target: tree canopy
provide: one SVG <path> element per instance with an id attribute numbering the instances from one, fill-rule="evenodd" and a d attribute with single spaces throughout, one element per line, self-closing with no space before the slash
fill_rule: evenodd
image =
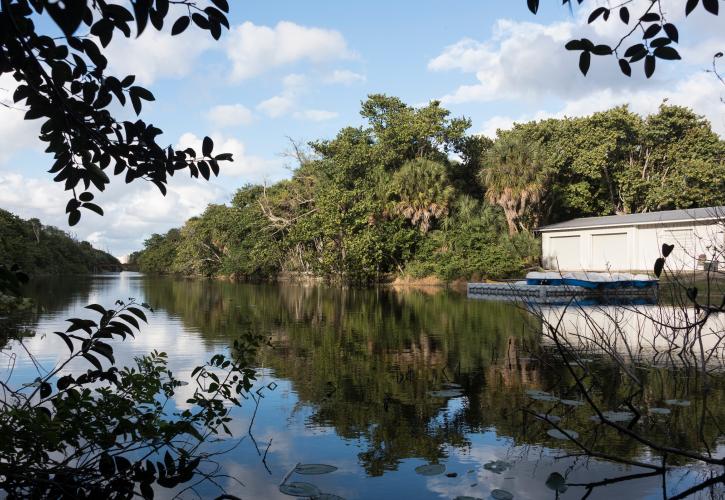
<path id="1" fill-rule="evenodd" d="M 136 257 L 142 270 L 200 275 L 231 275 L 245 279 L 274 279 L 288 274 L 343 281 L 366 282 L 390 279 L 397 276 L 457 278 L 517 276 L 525 267 L 538 265 L 538 246 L 531 233 L 538 226 L 572 218 L 725 204 L 725 143 L 712 131 L 708 122 L 688 109 L 663 103 L 658 112 L 643 118 L 623 106 L 580 118 L 553 119 L 517 124 L 510 130 L 498 132 L 496 140 L 465 134 L 470 122 L 464 118 L 453 118 L 437 101 L 416 109 L 391 96 L 373 95 L 360 108 L 368 123 L 364 127 L 344 127 L 333 139 L 311 142 L 307 148 L 296 145 L 298 164 L 291 178 L 269 186 L 245 186 L 237 192 L 231 205 L 210 205 L 204 213 L 165 235 L 153 235 Z"/>

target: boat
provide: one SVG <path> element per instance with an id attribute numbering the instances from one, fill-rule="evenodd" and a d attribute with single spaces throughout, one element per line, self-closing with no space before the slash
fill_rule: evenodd
<path id="1" fill-rule="evenodd" d="M 657 286 L 659 280 L 643 274 L 617 273 L 572 272 L 568 272 L 560 275 L 560 283 L 564 285 L 580 287 L 590 289 L 600 289 L 637 288 L 647 288 Z M 527 274 L 527 284 L 545 284 L 543 283 L 536 283 L 536 278 L 529 282 Z M 537 276 L 542 274 L 547 275 L 557 273 L 528 273 Z"/>
<path id="2" fill-rule="evenodd" d="M 526 302 L 549 303 L 566 303 L 572 300 L 582 304 L 588 301 L 595 303 L 624 303 L 628 304 L 647 303 L 655 303 L 658 295 L 658 280 L 644 274 L 577 272 L 562 273 L 550 271 L 548 272 L 529 272 L 524 280 L 495 283 L 468 283 L 467 290 L 469 298 L 504 300 L 521 300 Z"/>

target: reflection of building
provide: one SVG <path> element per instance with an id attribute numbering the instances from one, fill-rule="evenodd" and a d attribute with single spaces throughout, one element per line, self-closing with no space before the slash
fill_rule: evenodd
<path id="1" fill-rule="evenodd" d="M 633 307 L 598 306 L 594 307 L 561 306 L 543 307 L 534 312 L 544 320 L 542 327 L 545 341 L 551 337 L 548 329 L 550 325 L 559 325 L 557 333 L 575 349 L 590 349 L 595 352 L 607 351 L 615 352 L 636 358 L 651 357 L 658 354 L 662 355 L 668 352 L 679 360 L 678 354 L 683 351 L 700 356 L 700 340 L 696 334 L 695 328 L 687 328 L 699 316 L 693 308 L 683 308 L 667 306 L 646 305 Z M 725 314 L 710 315 L 702 330 L 702 348 L 711 363 L 721 363 L 725 357 L 725 344 L 721 340 L 725 335 Z"/>
<path id="2" fill-rule="evenodd" d="M 598 217 L 580 218 L 543 227 L 538 230 L 542 237 L 542 252 L 543 266 L 548 269 L 606 271 L 650 270 L 660 254 L 662 243 L 673 244 L 675 248 L 666 264 L 672 270 L 690 270 L 703 267 L 703 261 L 723 260 L 721 253 L 725 247 L 723 237 L 723 222 L 719 219 L 725 220 L 725 207 L 705 208 Z"/>

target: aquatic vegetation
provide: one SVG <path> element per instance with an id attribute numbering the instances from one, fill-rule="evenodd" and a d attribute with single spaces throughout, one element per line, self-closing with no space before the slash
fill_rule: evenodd
<path id="1" fill-rule="evenodd" d="M 415 468 L 415 472 L 420 475 L 427 476 L 431 476 L 443 474 L 445 472 L 446 468 L 444 464 L 425 464 L 427 465 L 422 465 Z"/>

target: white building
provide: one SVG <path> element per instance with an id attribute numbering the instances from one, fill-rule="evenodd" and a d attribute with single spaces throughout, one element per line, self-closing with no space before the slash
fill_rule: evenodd
<path id="1" fill-rule="evenodd" d="M 702 260 L 723 262 L 725 247 L 724 231 L 725 227 L 725 207 L 704 208 L 597 217 L 581 218 L 542 227 L 537 230 L 542 239 L 542 265 L 547 269 L 567 271 L 583 270 L 588 271 L 648 271 L 652 269 L 655 261 L 660 255 L 663 242 L 676 246 L 667 261 L 667 268 L 677 271 L 703 268 Z"/>

